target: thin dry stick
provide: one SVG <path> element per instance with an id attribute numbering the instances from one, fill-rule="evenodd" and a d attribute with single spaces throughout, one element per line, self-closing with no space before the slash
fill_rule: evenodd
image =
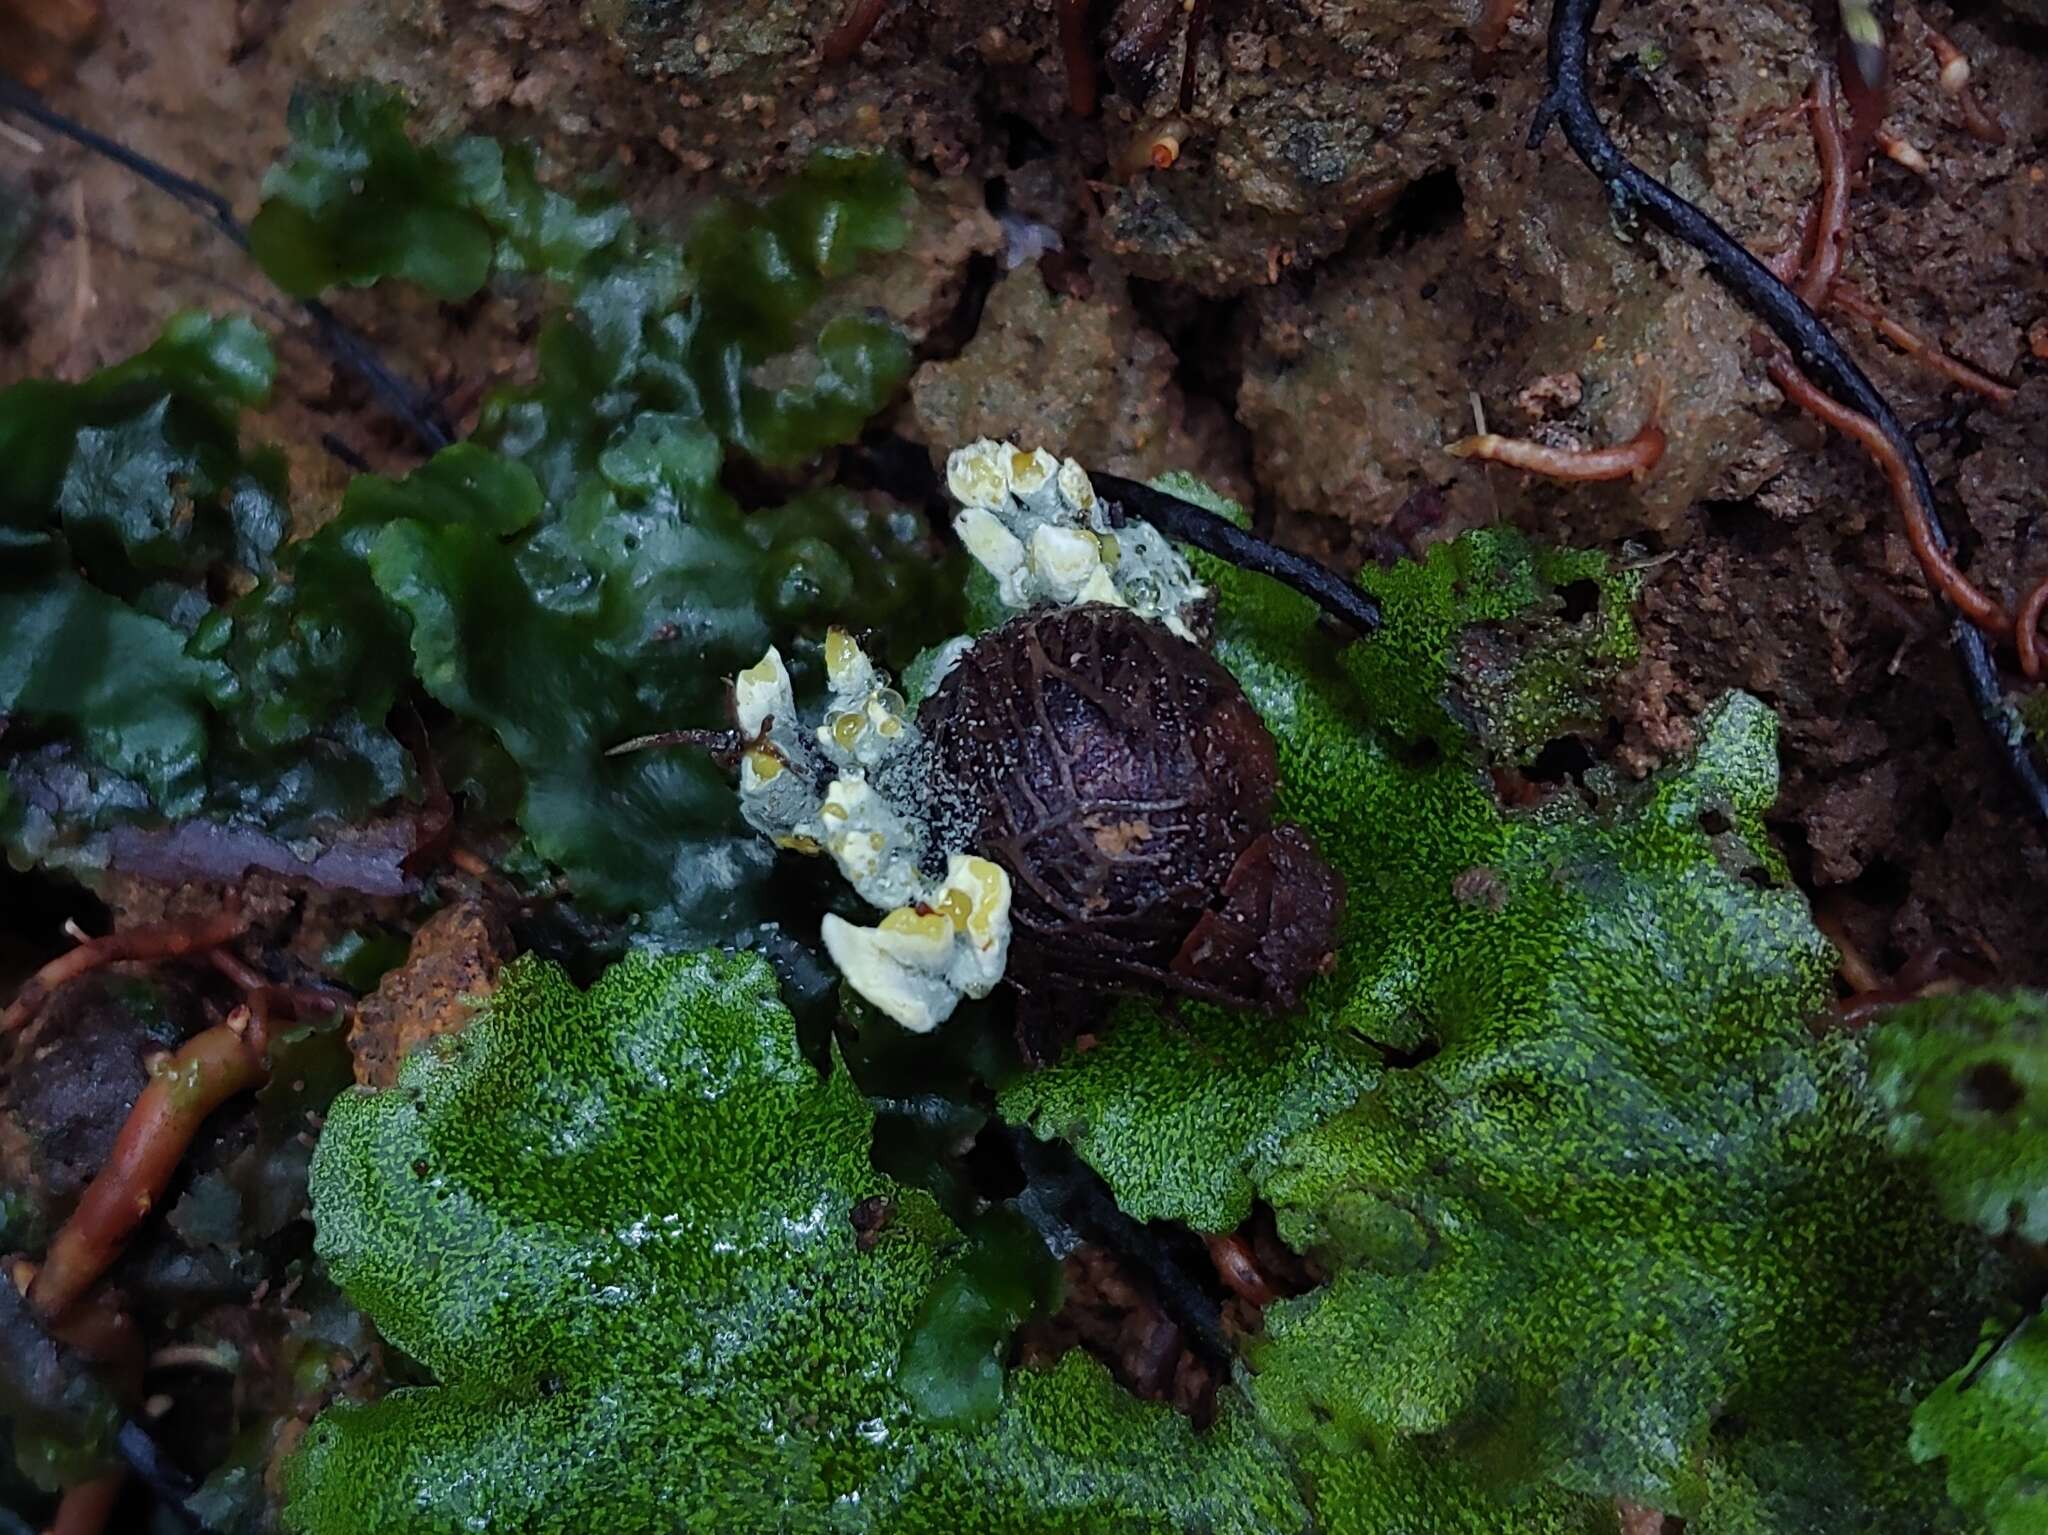
<path id="1" fill-rule="evenodd" d="M 232 902 L 219 913 L 206 919 L 139 926 L 80 942 L 76 948 L 46 964 L 24 983 L 0 1020 L 0 1037 L 15 1031 L 31 1020 L 57 988 L 87 973 L 117 962 L 174 958 L 214 948 L 233 940 L 246 930 L 248 921 Z"/>

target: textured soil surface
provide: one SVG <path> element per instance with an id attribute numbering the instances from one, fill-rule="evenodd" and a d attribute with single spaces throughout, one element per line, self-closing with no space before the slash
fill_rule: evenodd
<path id="1" fill-rule="evenodd" d="M 1617 230 L 1594 183 L 1560 146 L 1522 146 L 1540 85 L 1542 10 L 1516 14 L 1491 50 L 1478 9 L 1398 0 L 1216 0 L 1197 36 L 1192 110 L 1180 110 L 1185 11 L 1166 0 L 1098 4 L 1088 70 L 1099 109 L 1082 118 L 1049 1 L 897 0 L 850 63 L 823 57 L 844 0 L 623 0 L 580 8 L 528 0 L 139 0 L 112 7 L 95 33 L 83 0 L 12 46 L 61 107 L 222 191 L 247 214 L 297 83 L 374 77 L 406 88 L 424 125 L 534 137 L 562 173 L 607 172 L 652 219 L 677 220 L 718 187 L 760 185 L 822 143 L 887 146 L 911 159 L 925 197 L 912 246 L 834 302 L 885 308 L 914 335 L 925 359 L 896 410 L 893 430 L 933 455 L 978 434 L 1025 436 L 1123 474 L 1191 468 L 1247 500 L 1278 537 L 1347 569 L 1502 519 L 1565 543 L 1606 545 L 1645 565 L 1644 658 L 1617 689 L 1605 732 L 1548 754 L 1567 771 L 1601 758 L 1640 774 L 1689 743 L 1691 718 L 1727 687 L 1756 691 L 1782 715 L 1786 779 L 1776 825 L 1824 920 L 1882 975 L 1940 947 L 2013 981 L 2048 979 L 2038 920 L 2048 847 L 2005 781 L 1958 681 L 1941 622 L 1874 470 L 1777 399 L 1749 342 L 1755 326 L 1674 245 Z M 1889 313 L 2019 392 L 2002 410 L 1922 369 L 1857 321 L 1836 325 L 1916 430 L 1975 579 L 2012 603 L 2048 566 L 2048 33 L 2029 9 L 1900 7 L 1887 126 L 1926 156 L 1924 171 L 1877 156 L 1853 196 L 1846 280 Z M 12 125 L 0 130 L 0 194 L 29 233 L 0 280 L 0 378 L 81 374 L 137 347 L 177 307 L 254 307 L 283 334 L 285 380 L 266 433 L 291 445 L 301 499 L 318 506 L 347 475 L 324 435 L 381 468 L 408 462 L 403 444 L 305 338 L 296 314 L 214 230 L 124 173 Z M 1601 29 L 1601 103 L 1626 147 L 1764 253 L 1790 243 L 1819 177 L 1804 122 L 1778 119 L 1832 52 L 1832 22 L 1793 0 L 1624 7 Z M 516 298 L 443 306 L 381 294 L 338 306 L 460 416 L 488 384 L 525 367 L 532 316 Z M 1566 490 L 1444 454 L 1475 422 L 1569 446 L 1625 439 L 1656 409 L 1671 447 L 1648 480 Z M 1935 77 L 1929 22 L 1965 48 L 2004 144 L 1974 138 Z"/>

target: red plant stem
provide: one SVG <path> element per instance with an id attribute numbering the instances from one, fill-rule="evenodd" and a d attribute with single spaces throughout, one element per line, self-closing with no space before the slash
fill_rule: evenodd
<path id="1" fill-rule="evenodd" d="M 1628 441 L 1598 449 L 1566 449 L 1489 433 L 1465 437 L 1445 449 L 1454 456 L 1498 463 L 1563 482 L 1599 482 L 1631 478 L 1640 480 L 1655 468 L 1666 450 L 1667 438 L 1654 413 Z"/>
<path id="2" fill-rule="evenodd" d="M 1849 225 L 1850 181 L 1845 143 L 1836 106 L 1833 71 L 1823 66 L 1812 85 L 1810 116 L 1821 175 L 1821 184 L 1809 256 L 1796 289 L 1801 299 L 1817 312 L 1825 307 L 1843 262 Z"/>
<path id="3" fill-rule="evenodd" d="M 1916 494 L 1906 463 L 1871 419 L 1842 406 L 1807 380 L 1783 354 L 1772 358 L 1766 369 L 1772 381 L 1791 402 L 1860 445 L 1883 470 L 1905 526 L 1910 545 L 1927 578 L 1953 606 L 1978 627 L 1997 634 L 2010 632 L 2013 621 L 2002 605 L 1979 590 L 1934 541 L 1927 511 Z"/>
<path id="4" fill-rule="evenodd" d="M 842 22 L 827 35 L 820 47 L 824 63 L 837 67 L 849 62 L 872 35 L 889 6 L 891 0 L 855 0 Z"/>
<path id="5" fill-rule="evenodd" d="M 1070 106 L 1075 116 L 1088 117 L 1093 115 L 1097 106 L 1097 87 L 1088 26 L 1090 0 L 1058 0 L 1058 17 L 1061 42 L 1067 74 Z"/>
<path id="6" fill-rule="evenodd" d="M 260 996 L 268 1004 L 282 1003 L 296 1018 L 308 1012 L 332 1012 L 343 1005 L 344 997 L 314 987 L 287 985 L 271 982 L 252 966 L 228 949 L 220 948 L 209 952 L 206 957 L 208 963 L 253 1002 Z"/>
<path id="7" fill-rule="evenodd" d="M 17 1030 L 30 1021 L 57 988 L 89 972 L 117 962 L 174 958 L 214 948 L 234 939 L 247 929 L 248 923 L 232 900 L 221 912 L 209 918 L 134 927 L 82 942 L 76 948 L 46 964 L 23 984 L 11 1005 L 0 1016 L 0 1037 Z"/>
<path id="8" fill-rule="evenodd" d="M 126 1238 L 166 1189 L 194 1135 L 213 1110 L 232 1097 L 261 1083 L 267 1073 L 265 1022 L 261 1009 L 238 1009 L 228 1020 L 188 1040 L 144 1088 L 120 1130 L 108 1159 L 58 1233 L 28 1290 L 28 1303 L 47 1323 L 61 1317 L 118 1257 Z"/>
<path id="9" fill-rule="evenodd" d="M 1951 356 L 1885 312 L 1878 305 L 1854 289 L 1843 287 L 1832 293 L 1832 307 L 1866 323 L 1918 363 L 2002 407 L 2011 405 L 2018 391 Z"/>
<path id="10" fill-rule="evenodd" d="M 101 1535 L 117 1504 L 126 1482 L 126 1471 L 118 1471 L 65 1490 L 47 1535 Z"/>
<path id="11" fill-rule="evenodd" d="M 2043 671 L 2043 659 L 2039 636 L 2044 612 L 2048 612 L 2048 576 L 2044 576 L 2032 589 L 2024 599 L 2017 618 L 2016 639 L 2023 674 L 2031 680 L 2040 678 Z"/>
<path id="12" fill-rule="evenodd" d="M 265 977 L 246 961 L 226 948 L 216 948 L 207 954 L 206 960 L 215 970 L 246 994 L 267 988 L 270 984 Z"/>
<path id="13" fill-rule="evenodd" d="M 1765 263 L 1780 280 L 1794 284 L 1801 298 L 1818 313 L 1833 308 L 1871 325 L 1908 356 L 1959 385 L 2003 406 L 2011 404 L 2017 391 L 1943 352 L 1857 292 L 1837 285 L 1846 248 L 1850 205 L 1849 165 L 1830 72 L 1823 70 L 1807 100 L 1821 172 L 1821 189 L 1816 204 L 1807 210 L 1799 239 Z"/>

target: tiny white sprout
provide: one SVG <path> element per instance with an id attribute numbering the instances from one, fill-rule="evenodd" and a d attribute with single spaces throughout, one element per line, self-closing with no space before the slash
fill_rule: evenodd
<path id="1" fill-rule="evenodd" d="M 985 439 L 955 451 L 949 456 L 947 474 L 949 492 L 964 506 L 990 508 L 1001 506 L 1009 492 L 1009 480 L 1004 468 L 1006 445 Z"/>
<path id="2" fill-rule="evenodd" d="M 794 695 L 790 675 L 778 650 L 772 645 L 756 665 L 739 673 L 734 683 L 734 699 L 739 729 L 748 739 L 761 736 L 770 720 L 791 720 L 795 713 Z"/>

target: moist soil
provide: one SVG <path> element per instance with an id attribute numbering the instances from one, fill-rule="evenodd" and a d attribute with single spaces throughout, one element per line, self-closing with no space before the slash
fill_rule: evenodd
<path id="1" fill-rule="evenodd" d="M 425 129 L 533 137 L 562 174 L 607 174 L 650 219 L 677 221 L 717 189 L 763 185 L 823 143 L 891 148 L 910 159 L 925 194 L 911 247 L 834 301 L 889 311 L 924 356 L 888 426 L 933 456 L 980 434 L 1028 437 L 1120 474 L 1191 468 L 1248 502 L 1277 537 L 1348 570 L 1496 520 L 1644 563 L 1643 660 L 1614 690 L 1606 731 L 1582 744 L 1638 775 L 1689 745 L 1693 717 L 1727 687 L 1756 692 L 1782 717 L 1785 782 L 1774 824 L 1827 925 L 1882 973 L 1943 948 L 2014 982 L 2048 980 L 2037 920 L 2048 847 L 2004 777 L 1958 680 L 1942 624 L 1874 469 L 1777 399 L 1749 342 L 1755 327 L 1674 245 L 1616 227 L 1595 184 L 1559 145 L 1522 146 L 1541 82 L 1541 14 L 1518 9 L 1491 50 L 1482 16 L 1412 0 L 1220 0 L 1196 35 L 1192 106 L 1180 110 L 1187 14 L 1158 0 L 1099 5 L 1091 19 L 1098 112 L 1078 117 L 1050 1 L 897 0 L 850 62 L 822 56 L 844 0 L 626 1 L 576 8 L 519 0 L 141 0 L 65 49 L 91 6 L 21 43 L 53 102 L 253 208 L 297 85 L 371 77 L 406 89 Z M 1924 172 L 1874 156 L 1853 197 L 1845 280 L 1898 319 L 2019 392 L 2004 410 L 1948 384 L 1854 321 L 1836 325 L 1918 435 L 1972 576 L 2011 604 L 2048 564 L 2048 35 L 2024 9 L 1898 7 L 1887 126 L 1925 154 Z M 293 312 L 217 233 L 130 176 L 31 131 L 0 138 L 0 179 L 34 214 L 0 308 L 0 378 L 79 375 L 139 347 L 177 307 L 253 307 L 279 328 L 286 377 L 265 432 L 292 447 L 301 505 L 327 506 L 349 473 L 323 437 L 384 468 L 406 463 L 404 442 L 306 338 Z M 1602 28 L 1602 105 L 1626 147 L 1765 253 L 1789 244 L 1819 176 L 1804 123 L 1783 117 L 1833 50 L 1826 23 L 1800 3 L 1630 7 Z M 381 290 L 340 307 L 459 412 L 528 363 L 533 304 L 515 295 L 451 307 Z M 1625 439 L 1659 403 L 1670 450 L 1642 483 L 1563 488 L 1444 454 L 1475 423 L 1572 447 Z M 1937 83 L 1929 23 L 1962 45 L 2005 144 L 1981 143 Z M 1171 137 L 1177 157 L 1156 169 L 1149 150 Z"/>

